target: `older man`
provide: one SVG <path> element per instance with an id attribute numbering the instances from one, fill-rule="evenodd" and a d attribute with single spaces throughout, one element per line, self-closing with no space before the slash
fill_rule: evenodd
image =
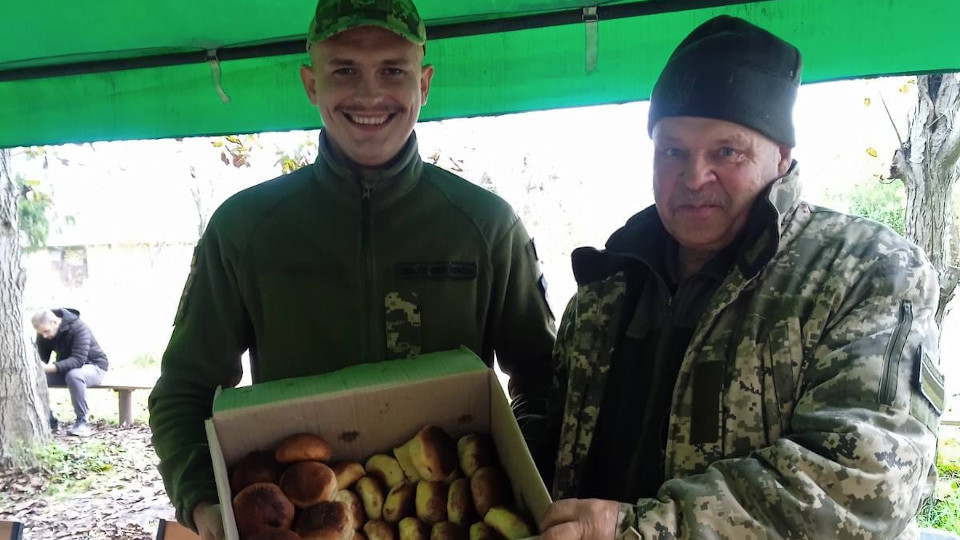
<path id="1" fill-rule="evenodd" d="M 150 424 L 163 478 L 180 520 L 210 539 L 222 536 L 216 489 L 202 421 L 209 416 L 216 386 L 237 384 L 241 374 L 240 354 L 249 349 L 253 382 L 318 374 L 360 363 L 386 360 L 466 346 L 491 365 L 495 356 L 508 375 L 517 416 L 532 447 L 544 440 L 538 431 L 548 387 L 554 328 L 533 243 L 516 214 L 504 200 L 452 174 L 421 161 L 413 129 L 429 93 L 434 67 L 424 64 L 425 28 L 411 0 L 320 0 L 308 33 L 309 64 L 299 70 L 306 95 L 323 119 L 318 159 L 313 165 L 237 194 L 218 208 L 200 242 L 162 365 L 162 374 L 150 398 Z"/>
<path id="2" fill-rule="evenodd" d="M 580 248 L 571 257 L 579 288 L 563 316 L 554 353 L 556 394 L 549 409 L 562 428 L 553 484 L 555 502 L 542 522 L 544 540 L 600 540 L 640 538 L 898 538 L 916 535 L 915 512 L 933 485 L 938 418 L 945 399 L 938 364 L 936 313 L 938 281 L 923 252 L 884 226 L 801 202 L 799 168 L 790 155 L 795 142 L 792 115 L 802 66 L 797 48 L 743 20 L 722 15 L 696 28 L 673 52 L 652 93 L 648 125 L 655 149 L 653 182 L 656 205 L 637 214 L 609 239 L 604 250 Z"/>

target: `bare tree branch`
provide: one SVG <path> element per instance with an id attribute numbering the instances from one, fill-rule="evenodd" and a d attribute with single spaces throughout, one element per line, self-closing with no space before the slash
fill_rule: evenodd
<path id="1" fill-rule="evenodd" d="M 900 133 L 889 109 L 885 99 L 882 93 L 880 95 L 881 102 L 884 108 L 889 120 L 898 140 L 898 149 L 903 150 L 904 148 L 904 143 Z"/>

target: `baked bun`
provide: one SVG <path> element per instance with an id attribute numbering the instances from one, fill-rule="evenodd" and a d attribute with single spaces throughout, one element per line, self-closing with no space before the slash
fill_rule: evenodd
<path id="1" fill-rule="evenodd" d="M 416 485 L 405 481 L 391 489 L 385 499 L 383 510 L 383 519 L 389 523 L 396 523 L 405 517 L 412 516 L 415 511 L 415 501 Z"/>
<path id="2" fill-rule="evenodd" d="M 411 440 L 409 448 L 409 457 L 414 466 L 422 479 L 432 481 L 444 481 L 455 471 L 458 464 L 453 441 L 443 429 L 435 426 L 425 426 Z"/>
<path id="3" fill-rule="evenodd" d="M 428 540 L 430 535 L 430 527 L 415 517 L 405 517 L 398 523 L 399 535 L 399 540 Z"/>
<path id="4" fill-rule="evenodd" d="M 230 478 L 231 493 L 235 495 L 251 484 L 263 482 L 268 483 L 278 483 L 282 470 L 281 465 L 276 461 L 274 451 L 254 451 L 249 453 L 231 467 Z"/>
<path id="5" fill-rule="evenodd" d="M 269 529 L 264 529 L 245 540 L 302 540 L 301 537 L 290 529 L 268 528 Z"/>
<path id="6" fill-rule="evenodd" d="M 469 480 L 464 478 L 460 478 L 451 483 L 448 490 L 447 509 L 447 517 L 448 521 L 461 526 L 468 526 L 477 520 L 475 517 L 475 508 L 472 499 Z"/>
<path id="7" fill-rule="evenodd" d="M 345 503 L 350 514 L 353 523 L 354 529 L 360 529 L 366 520 L 366 517 L 360 497 L 354 492 L 347 490 L 339 490 L 336 495 L 335 500 Z"/>
<path id="8" fill-rule="evenodd" d="M 367 522 L 362 529 L 369 540 L 396 540 L 396 536 L 392 525 L 389 524 L 382 520 L 373 520 Z"/>
<path id="9" fill-rule="evenodd" d="M 325 464 L 314 461 L 303 461 L 294 464 L 286 469 L 280 479 L 279 486 L 290 501 L 294 503 L 298 508 L 304 508 L 315 505 L 321 502 L 333 500 L 337 490 L 337 484 L 335 475 L 332 469 Z"/>
<path id="10" fill-rule="evenodd" d="M 457 450 L 459 463 L 460 467 L 468 477 L 473 475 L 478 469 L 497 464 L 497 455 L 493 444 L 491 440 L 488 436 L 477 433 L 473 433 L 461 437 L 457 442 Z"/>
<path id="11" fill-rule="evenodd" d="M 503 540 L 503 537 L 483 522 L 477 522 L 470 526 L 469 531 L 469 540 Z"/>
<path id="12" fill-rule="evenodd" d="M 331 466 L 336 476 L 338 489 L 342 490 L 350 488 L 354 483 L 366 474 L 363 464 L 352 462 L 340 462 Z"/>
<path id="13" fill-rule="evenodd" d="M 271 528 L 289 528 L 293 521 L 295 508 L 277 485 L 269 483 L 254 483 L 239 492 L 233 499 L 233 504 L 236 524 L 241 537 L 246 538 L 264 529 Z"/>
<path id="14" fill-rule="evenodd" d="M 447 521 L 447 485 L 442 482 L 436 482 L 421 480 L 417 485 L 415 506 L 417 517 L 427 524 L 432 525 L 438 522 Z"/>
<path id="15" fill-rule="evenodd" d="M 293 528 L 303 539 L 320 540 L 352 540 L 354 533 L 354 526 L 346 504 L 340 501 L 325 501 L 313 506 L 300 510 Z"/>
<path id="16" fill-rule="evenodd" d="M 332 451 L 330 446 L 323 438 L 318 435 L 307 433 L 298 433 L 285 438 L 278 446 L 275 453 L 276 460 L 280 463 L 287 464 L 303 461 L 316 461 L 325 462 L 330 459 Z"/>
<path id="17" fill-rule="evenodd" d="M 448 521 L 435 523 L 431 530 L 430 540 L 468 540 L 468 536 L 467 529 Z"/>
<path id="18" fill-rule="evenodd" d="M 415 483 L 422 479 L 411 459 L 410 454 L 410 449 L 413 443 L 412 439 L 402 445 L 393 449 L 393 453 L 404 473 L 408 482 Z"/>
<path id="19" fill-rule="evenodd" d="M 356 482 L 355 489 L 363 504 L 364 510 L 368 519 L 373 520 L 377 520 L 382 518 L 382 514 L 384 501 L 384 490 L 380 483 L 376 478 L 369 476 L 364 476 Z"/>
<path id="20" fill-rule="evenodd" d="M 507 540 L 520 540 L 534 535 L 533 530 L 522 516 L 510 509 L 503 506 L 495 506 L 488 511 L 484 517 L 483 522 L 498 533 Z"/>
<path id="21" fill-rule="evenodd" d="M 509 481 L 504 472 L 498 467 L 484 467 L 476 471 L 470 478 L 471 495 L 478 514 L 481 518 L 485 517 L 488 510 L 494 506 L 510 504 L 512 497 Z"/>
<path id="22" fill-rule="evenodd" d="M 384 454 L 375 454 L 366 460 L 365 469 L 367 475 L 376 477 L 388 490 L 397 486 L 406 480 L 405 475 L 397 459 L 391 456 Z"/>

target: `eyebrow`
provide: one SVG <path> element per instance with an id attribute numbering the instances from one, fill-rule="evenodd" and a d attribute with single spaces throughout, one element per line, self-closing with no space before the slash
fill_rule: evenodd
<path id="1" fill-rule="evenodd" d="M 660 143 L 675 144 L 680 142 L 679 138 L 669 135 L 661 135 L 654 137 L 654 143 Z"/>
<path id="2" fill-rule="evenodd" d="M 412 62 L 406 59 L 400 58 L 388 58 L 380 62 L 379 65 L 384 66 L 403 66 L 410 65 Z M 353 66 L 357 64 L 354 60 L 347 58 L 341 58 L 335 57 L 326 61 L 327 65 L 336 66 Z"/>
<path id="3" fill-rule="evenodd" d="M 733 144 L 748 145 L 750 142 L 749 138 L 743 135 L 739 134 L 731 134 L 721 137 L 715 141 L 719 144 Z"/>

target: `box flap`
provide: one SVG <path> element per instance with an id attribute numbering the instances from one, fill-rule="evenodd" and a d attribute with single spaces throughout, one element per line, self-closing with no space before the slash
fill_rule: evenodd
<path id="1" fill-rule="evenodd" d="M 359 365 L 320 375 L 273 381 L 240 388 L 227 388 L 218 393 L 214 400 L 213 413 L 214 417 L 226 411 L 250 407 L 256 407 L 278 402 L 367 388 L 390 384 L 405 383 L 488 369 L 486 365 L 469 349 L 463 347 L 459 349 L 422 355 L 414 358 Z"/>

